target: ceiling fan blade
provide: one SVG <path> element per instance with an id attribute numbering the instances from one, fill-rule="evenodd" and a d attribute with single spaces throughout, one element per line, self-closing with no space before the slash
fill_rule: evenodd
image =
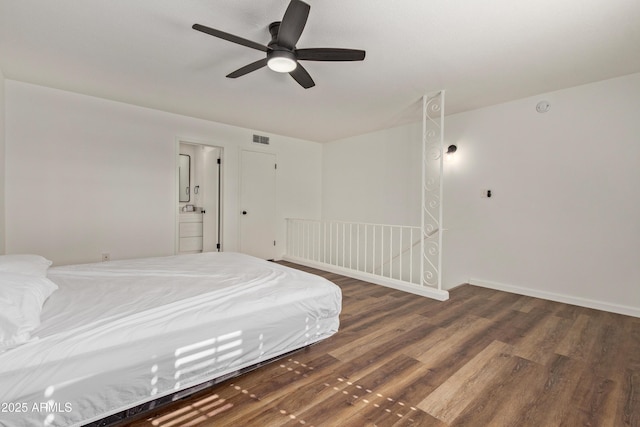
<path id="1" fill-rule="evenodd" d="M 326 61 L 362 61 L 365 57 L 365 51 L 363 50 L 332 48 L 310 48 L 308 49 L 299 49 L 295 51 L 296 57 L 299 60 Z"/>
<path id="2" fill-rule="evenodd" d="M 235 43 L 265 52 L 266 52 L 270 49 L 268 47 L 258 43 L 218 30 L 198 24 L 194 24 L 192 27 L 193 29 L 234 43 Z"/>
<path id="3" fill-rule="evenodd" d="M 306 24 L 310 9 L 309 5 L 300 0 L 291 0 L 289 5 L 280 24 L 278 35 L 278 45 L 290 49 L 294 49 L 299 39 Z"/>
<path id="4" fill-rule="evenodd" d="M 295 69 L 289 73 L 300 85 L 306 89 L 312 88 L 315 84 L 313 80 L 309 74 L 306 70 L 302 65 L 298 63 Z"/>
<path id="5" fill-rule="evenodd" d="M 267 58 L 262 59 L 247 65 L 233 72 L 225 77 L 232 78 L 236 78 L 257 70 L 267 65 Z"/>

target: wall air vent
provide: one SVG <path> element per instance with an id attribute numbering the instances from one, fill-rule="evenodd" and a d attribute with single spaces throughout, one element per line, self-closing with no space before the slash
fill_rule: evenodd
<path id="1" fill-rule="evenodd" d="M 253 142 L 256 143 L 267 145 L 269 145 L 269 137 L 265 136 L 258 135 L 254 134 L 253 137 Z"/>

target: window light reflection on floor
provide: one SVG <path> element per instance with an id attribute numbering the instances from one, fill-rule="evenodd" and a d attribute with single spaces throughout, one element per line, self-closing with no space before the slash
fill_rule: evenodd
<path id="1" fill-rule="evenodd" d="M 205 397 L 185 407 L 176 410 L 152 420 L 151 425 L 158 427 L 189 426 L 196 426 L 207 420 L 215 417 L 215 416 L 232 408 L 234 404 L 230 403 L 215 393 L 214 395 Z"/>
<path id="2" fill-rule="evenodd" d="M 210 396 L 206 396 L 188 405 L 166 414 L 148 420 L 153 427 L 197 426 L 208 421 L 212 425 L 216 425 L 216 417 L 220 422 L 229 421 L 227 412 L 234 407 L 232 400 L 244 407 L 248 403 L 246 399 L 250 399 L 256 402 L 268 400 L 268 395 L 258 396 L 240 385 L 243 381 L 239 381 Z M 325 393 L 343 395 L 353 402 L 354 409 L 359 403 L 361 411 L 363 407 L 369 407 L 372 411 L 373 416 L 380 417 L 389 416 L 397 420 L 404 419 L 408 423 L 418 422 L 414 415 L 418 410 L 415 406 L 392 397 L 353 381 L 339 376 L 324 383 Z M 313 367 L 293 358 L 289 358 L 276 364 L 270 365 L 270 369 L 285 370 L 300 380 L 305 381 L 314 371 Z M 265 407 L 264 411 L 276 411 L 282 418 L 282 424 L 289 422 L 307 427 L 311 427 L 321 420 L 305 419 L 303 413 L 292 413 L 277 405 L 272 407 Z"/>

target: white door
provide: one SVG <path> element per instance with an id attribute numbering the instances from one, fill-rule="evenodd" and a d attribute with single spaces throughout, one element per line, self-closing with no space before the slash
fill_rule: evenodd
<path id="1" fill-rule="evenodd" d="M 276 228 L 276 158 L 275 154 L 247 151 L 241 151 L 240 199 L 240 248 L 241 252 L 264 259 L 271 259 L 275 258 Z"/>
<path id="2" fill-rule="evenodd" d="M 203 191 L 201 204 L 204 211 L 203 218 L 203 252 L 219 251 L 220 239 L 219 240 L 220 210 L 220 149 L 215 147 L 209 147 L 203 146 L 202 151 L 203 177 L 202 181 L 206 191 Z"/>

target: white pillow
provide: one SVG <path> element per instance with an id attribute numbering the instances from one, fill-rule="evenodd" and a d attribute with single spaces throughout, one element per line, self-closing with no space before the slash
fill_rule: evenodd
<path id="1" fill-rule="evenodd" d="M 33 275 L 41 277 L 46 277 L 47 271 L 53 262 L 39 255 L 23 254 L 17 254 L 15 255 L 4 255 L 0 256 L 0 272 L 9 272 Z"/>
<path id="2" fill-rule="evenodd" d="M 0 272 L 0 352 L 26 342 L 31 338 L 30 333 L 40 325 L 40 316 L 44 302 L 59 287 L 45 277 L 38 277 L 34 275 Z"/>

